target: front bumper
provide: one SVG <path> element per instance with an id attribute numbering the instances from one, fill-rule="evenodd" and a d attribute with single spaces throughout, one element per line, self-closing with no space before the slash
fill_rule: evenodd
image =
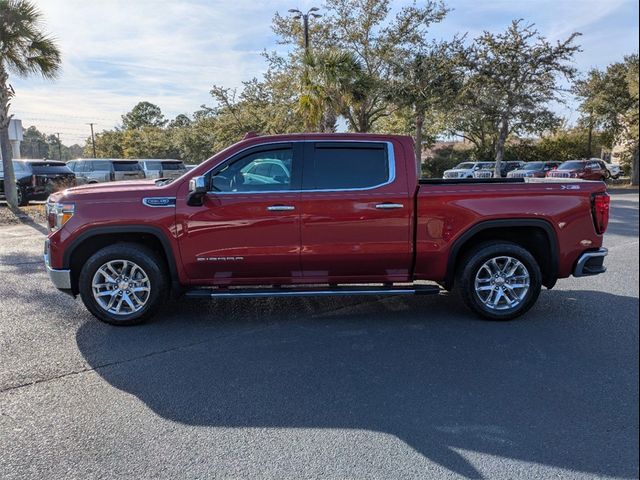
<path id="1" fill-rule="evenodd" d="M 51 268 L 49 261 L 49 241 L 45 239 L 44 260 L 45 266 L 50 279 L 54 286 L 60 290 L 68 292 L 71 292 L 71 271 L 66 269 L 55 269 Z"/>
<path id="2" fill-rule="evenodd" d="M 608 250 L 605 248 L 600 248 L 597 250 L 585 252 L 578 258 L 573 274 L 576 277 L 592 276 L 606 272 L 607 268 L 603 265 L 604 261 L 604 257 L 608 254 Z"/>

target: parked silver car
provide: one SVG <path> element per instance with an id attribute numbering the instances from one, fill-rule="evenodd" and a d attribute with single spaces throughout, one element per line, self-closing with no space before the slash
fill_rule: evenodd
<path id="1" fill-rule="evenodd" d="M 125 180 L 136 180 L 145 178 L 145 173 L 137 160 L 123 159 L 114 159 L 103 158 L 99 159 L 78 159 L 67 162 L 67 166 L 75 173 L 78 185 Z"/>
<path id="2" fill-rule="evenodd" d="M 153 179 L 161 178 L 174 179 L 183 175 L 188 170 L 182 161 L 174 159 L 139 159 L 139 162 L 145 173 L 146 178 Z"/>

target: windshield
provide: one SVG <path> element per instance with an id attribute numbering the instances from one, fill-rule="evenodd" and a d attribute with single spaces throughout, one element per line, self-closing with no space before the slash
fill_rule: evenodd
<path id="1" fill-rule="evenodd" d="M 584 164 L 584 162 L 576 161 L 569 161 L 564 163 L 557 168 L 560 170 L 575 170 L 582 169 Z"/>
<path id="2" fill-rule="evenodd" d="M 115 171 L 138 171 L 143 170 L 137 161 L 132 161 L 134 162 L 113 162 L 113 167 Z"/>
<path id="3" fill-rule="evenodd" d="M 478 168 L 483 169 L 487 169 L 494 168 L 495 166 L 495 162 L 482 162 L 478 164 Z"/>
<path id="4" fill-rule="evenodd" d="M 543 162 L 533 162 L 526 164 L 523 168 L 523 170 L 535 170 L 533 171 L 541 170 L 545 167 Z"/>
<path id="5" fill-rule="evenodd" d="M 471 169 L 474 167 L 475 163 L 473 162 L 464 162 L 460 164 L 459 164 L 454 168 L 458 169 Z"/>

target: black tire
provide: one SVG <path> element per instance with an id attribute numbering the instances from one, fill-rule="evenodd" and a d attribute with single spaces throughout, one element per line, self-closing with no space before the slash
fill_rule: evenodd
<path id="1" fill-rule="evenodd" d="M 16 185 L 17 198 L 18 206 L 26 206 L 30 203 L 27 196 L 23 189 L 20 185 Z"/>
<path id="2" fill-rule="evenodd" d="M 463 259 L 457 272 L 455 287 L 467 307 L 475 313 L 484 319 L 502 321 L 511 320 L 527 312 L 535 303 L 541 290 L 542 275 L 539 265 L 531 253 L 524 248 L 514 243 L 503 241 L 496 242 L 485 242 L 472 249 Z M 500 310 L 487 306 L 482 300 L 475 287 L 476 277 L 484 264 L 493 258 L 503 256 L 510 257 L 520 262 L 526 269 L 529 276 L 529 288 L 520 300 L 518 304 L 513 307 Z"/>
<path id="3" fill-rule="evenodd" d="M 82 267 L 79 277 L 79 290 L 82 300 L 86 307 L 95 317 L 104 322 L 119 326 L 140 324 L 152 316 L 168 296 L 169 279 L 163 261 L 151 250 L 143 246 L 132 243 L 119 243 L 103 248 L 91 256 Z M 148 277 L 150 291 L 144 305 L 140 310 L 124 314 L 113 314 L 102 307 L 93 296 L 92 281 L 98 269 L 110 261 L 125 260 L 136 263 Z"/>

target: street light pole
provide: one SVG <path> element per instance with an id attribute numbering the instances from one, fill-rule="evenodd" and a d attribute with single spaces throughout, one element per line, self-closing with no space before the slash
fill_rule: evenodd
<path id="1" fill-rule="evenodd" d="M 304 47 L 306 53 L 309 48 L 309 16 L 316 18 L 322 17 L 322 15 L 315 13 L 320 10 L 316 7 L 312 7 L 306 13 L 302 13 L 299 9 L 290 9 L 288 12 L 294 14 L 293 19 L 303 19 L 303 33 Z"/>
<path id="2" fill-rule="evenodd" d="M 94 123 L 88 123 L 89 126 L 90 124 L 91 132 L 92 144 L 93 154 L 93 158 L 96 158 L 96 149 L 94 131 L 94 127 L 93 129 Z"/>
<path id="3" fill-rule="evenodd" d="M 60 133 L 58 132 L 53 133 L 57 136 L 58 144 L 59 160 L 62 160 L 61 147 Z"/>

